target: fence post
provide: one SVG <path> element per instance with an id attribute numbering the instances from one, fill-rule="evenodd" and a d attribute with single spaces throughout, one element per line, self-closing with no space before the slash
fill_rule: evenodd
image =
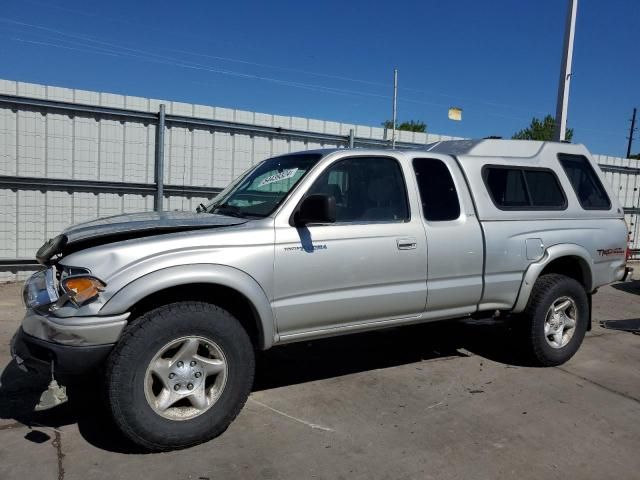
<path id="1" fill-rule="evenodd" d="M 164 183 L 164 144 L 165 122 L 165 105 L 160 103 L 158 115 L 158 122 L 156 132 L 155 168 L 155 177 L 156 189 L 154 201 L 154 211 L 163 211 Z"/>

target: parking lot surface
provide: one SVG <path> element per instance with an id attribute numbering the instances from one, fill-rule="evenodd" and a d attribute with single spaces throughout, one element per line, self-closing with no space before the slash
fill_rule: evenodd
<path id="1" fill-rule="evenodd" d="M 47 412 L 32 413 L 46 380 L 21 373 L 10 360 L 8 343 L 22 316 L 19 284 L 0 285 L 0 366 L 3 370 L 0 391 L 0 479 L 55 479 L 134 478 L 175 479 L 336 479 L 494 479 L 639 478 L 640 459 L 640 335 L 600 328 L 598 321 L 640 318 L 640 280 L 603 288 L 594 298 L 594 326 L 576 356 L 564 366 L 544 369 L 526 366 L 506 327 L 478 322 L 450 322 L 394 329 L 280 347 L 259 356 L 255 389 L 239 417 L 220 438 L 191 449 L 160 454 L 140 454 L 118 435 L 110 423 L 100 400 L 98 380 L 90 379 L 68 389 L 70 402 Z"/>

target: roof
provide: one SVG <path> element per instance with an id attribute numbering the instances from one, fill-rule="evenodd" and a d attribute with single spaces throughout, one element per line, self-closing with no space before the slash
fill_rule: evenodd
<path id="1" fill-rule="evenodd" d="M 458 156 L 479 157 L 533 158 L 539 155 L 544 148 L 551 148 L 553 152 L 559 150 L 570 153 L 584 154 L 586 148 L 582 145 L 563 142 L 499 139 L 470 139 L 466 140 L 456 140 L 442 141 L 424 145 L 417 145 L 413 148 L 401 147 L 394 150 L 398 152 L 409 152 L 414 153 L 427 152 Z M 325 155 L 335 152 L 353 151 L 362 154 L 394 151 L 389 147 L 357 147 L 352 149 L 341 147 L 310 150 L 294 153 L 317 153 Z"/>
<path id="2" fill-rule="evenodd" d="M 555 147 L 561 146 L 562 150 L 569 152 L 573 150 L 578 150 L 582 151 L 584 147 L 579 145 L 558 142 L 523 140 L 481 139 L 473 139 L 469 140 L 442 141 L 427 146 L 427 151 L 435 153 L 449 154 L 452 155 L 503 157 L 520 158 L 529 158 L 534 157 L 539 154 L 544 147 L 552 145 Z"/>

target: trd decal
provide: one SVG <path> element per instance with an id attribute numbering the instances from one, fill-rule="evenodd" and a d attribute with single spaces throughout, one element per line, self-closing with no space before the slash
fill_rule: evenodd
<path id="1" fill-rule="evenodd" d="M 625 251 L 623 248 L 617 247 L 619 248 L 607 249 L 597 249 L 598 254 L 601 256 L 621 255 L 625 255 Z"/>

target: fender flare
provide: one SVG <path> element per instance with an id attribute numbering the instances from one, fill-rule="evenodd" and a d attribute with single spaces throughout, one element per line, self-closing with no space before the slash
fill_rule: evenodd
<path id="1" fill-rule="evenodd" d="M 587 270 L 585 278 L 585 288 L 588 293 L 592 291 L 593 267 L 593 259 L 587 250 L 582 246 L 575 244 L 558 244 L 547 248 L 542 258 L 538 261 L 530 264 L 525 273 L 521 285 L 516 302 L 512 311 L 514 313 L 520 313 L 525 309 L 534 285 L 537 279 L 546 266 L 555 260 L 564 257 L 579 257 L 582 268 Z"/>
<path id="2" fill-rule="evenodd" d="M 244 295 L 252 305 L 258 317 L 259 347 L 264 350 L 269 348 L 273 345 L 275 337 L 275 320 L 268 297 L 257 281 L 245 272 L 232 267 L 216 264 L 190 264 L 169 267 L 151 272 L 135 279 L 122 288 L 107 301 L 100 311 L 100 315 L 111 315 L 126 312 L 139 301 L 154 293 L 168 288 L 195 283 L 218 285 L 231 288 Z"/>

